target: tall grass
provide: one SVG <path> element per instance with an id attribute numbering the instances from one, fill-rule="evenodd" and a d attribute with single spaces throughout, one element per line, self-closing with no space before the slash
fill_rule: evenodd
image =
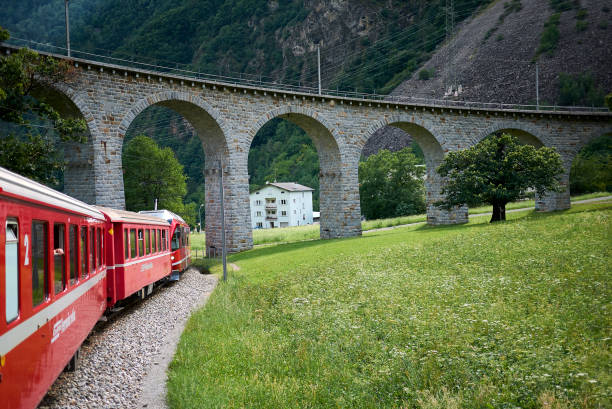
<path id="1" fill-rule="evenodd" d="M 354 239 L 303 242 L 256 249 L 229 257 L 242 268 L 216 289 L 206 306 L 191 317 L 169 370 L 168 397 L 171 408 L 348 408 L 611 408 L 612 377 L 611 330 L 612 273 L 611 226 L 612 204 L 577 205 L 569 211 L 541 214 L 530 212 L 511 213 L 508 221 L 489 225 L 487 216 L 475 217 L 467 225 L 439 227 L 419 226 L 380 232 Z"/>

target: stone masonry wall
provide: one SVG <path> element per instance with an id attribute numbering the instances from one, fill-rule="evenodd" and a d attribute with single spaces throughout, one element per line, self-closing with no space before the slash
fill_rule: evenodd
<path id="1" fill-rule="evenodd" d="M 467 223 L 467 207 L 448 212 L 437 209 L 432 203 L 439 199 L 443 181 L 434 170 L 446 153 L 472 146 L 491 133 L 503 130 L 529 135 L 544 145 L 557 148 L 566 163 L 570 163 L 578 150 L 592 138 L 610 130 L 612 116 L 607 113 L 551 113 L 466 109 L 398 104 L 261 89 L 244 86 L 212 83 L 83 61 L 75 61 L 80 75 L 64 90 L 87 120 L 91 135 L 85 156 L 76 154 L 67 174 L 67 192 L 88 202 L 121 209 L 125 207 L 121 155 L 124 135 L 133 119 L 147 107 L 156 104 L 168 106 L 183 115 L 196 129 L 203 143 L 207 157 L 206 184 L 206 221 L 207 247 L 220 247 L 220 210 L 218 188 L 218 172 L 207 158 L 224 161 L 226 237 L 230 251 L 240 251 L 253 247 L 249 206 L 247 161 L 251 142 L 258 130 L 272 118 L 283 117 L 303 127 L 313 139 L 319 152 L 321 168 L 321 238 L 357 236 L 361 234 L 358 180 L 358 162 L 364 145 L 373 133 L 385 126 L 396 126 L 409 132 L 424 150 L 428 167 L 428 222 L 432 224 Z M 545 197 L 540 202 L 538 209 L 551 210 L 568 207 L 569 192 Z"/>

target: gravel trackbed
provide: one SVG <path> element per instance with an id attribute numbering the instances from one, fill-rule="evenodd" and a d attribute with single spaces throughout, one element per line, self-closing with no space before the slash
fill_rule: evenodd
<path id="1" fill-rule="evenodd" d="M 164 286 L 143 302 L 127 308 L 92 333 L 82 345 L 80 367 L 74 372 L 61 374 L 42 401 L 38 409 L 57 408 L 165 408 L 165 391 L 166 369 L 173 355 L 181 333 L 188 318 L 193 310 L 204 304 L 217 284 L 216 276 L 199 274 L 196 270 L 190 269 L 182 275 L 180 281 Z"/>

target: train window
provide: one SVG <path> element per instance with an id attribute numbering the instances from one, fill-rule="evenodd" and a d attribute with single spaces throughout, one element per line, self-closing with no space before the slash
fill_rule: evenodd
<path id="1" fill-rule="evenodd" d="M 93 228 L 90 228 L 90 235 L 89 250 L 88 254 L 89 258 L 89 263 L 90 273 L 94 273 L 96 268 L 95 261 L 96 263 L 95 250 L 96 249 L 95 242 L 95 228 L 91 227 Z"/>
<path id="2" fill-rule="evenodd" d="M 53 238 L 54 242 L 53 246 L 54 272 L 54 286 L 55 294 L 58 294 L 66 289 L 65 260 L 66 255 L 65 240 L 65 225 L 56 223 L 54 226 Z"/>
<path id="3" fill-rule="evenodd" d="M 70 225 L 69 234 L 69 247 L 70 269 L 70 285 L 74 285 L 78 279 L 78 263 L 77 259 L 78 255 L 77 244 L 78 226 L 74 225 Z"/>
<path id="4" fill-rule="evenodd" d="M 138 240 L 139 256 L 143 256 L 144 254 L 144 240 L 143 229 L 138 229 Z"/>
<path id="5" fill-rule="evenodd" d="M 87 277 L 87 227 L 82 226 L 81 229 L 80 251 L 81 271 L 81 277 Z"/>
<path id="6" fill-rule="evenodd" d="M 46 222 L 34 221 L 32 224 L 32 300 L 33 306 L 39 305 L 49 296 L 48 285 L 48 226 Z"/>
<path id="7" fill-rule="evenodd" d="M 133 258 L 137 256 L 136 249 L 136 241 L 137 243 L 136 236 L 136 229 L 131 229 L 130 232 L 130 242 L 131 256 L 129 257 Z"/>
<path id="8" fill-rule="evenodd" d="M 19 310 L 19 293 L 18 289 L 19 265 L 18 261 L 19 239 L 19 233 L 18 224 L 16 219 L 8 219 L 6 223 L 5 265 L 6 313 L 6 323 L 11 322 L 17 318 Z"/>
<path id="9" fill-rule="evenodd" d="M 152 252 L 157 252 L 157 231 L 158 230 L 154 229 L 152 231 Z"/>
<path id="10" fill-rule="evenodd" d="M 129 257 L 129 247 L 128 234 L 129 236 L 128 230 L 126 227 L 123 231 L 124 245 L 124 258 L 127 260 Z"/>
<path id="11" fill-rule="evenodd" d="M 161 231 L 162 243 L 162 250 L 165 251 L 167 247 L 166 240 L 166 231 L 165 229 Z"/>
<path id="12" fill-rule="evenodd" d="M 103 253 L 103 247 L 102 234 L 102 230 L 99 228 L 97 228 L 97 245 L 98 243 L 97 251 L 97 255 L 98 261 L 97 265 L 99 266 L 103 264 L 103 257 L 102 259 Z"/>
<path id="13" fill-rule="evenodd" d="M 181 242 L 180 235 L 181 237 L 180 229 L 181 228 L 177 227 L 172 238 L 171 245 L 171 250 L 174 251 L 179 249 L 181 244 L 179 243 Z"/>
<path id="14" fill-rule="evenodd" d="M 157 249 L 158 251 L 162 251 L 161 236 L 161 230 L 158 229 L 157 232 Z"/>
<path id="15" fill-rule="evenodd" d="M 145 240 L 146 254 L 150 254 L 151 250 L 151 244 L 150 229 L 146 229 L 145 232 Z"/>

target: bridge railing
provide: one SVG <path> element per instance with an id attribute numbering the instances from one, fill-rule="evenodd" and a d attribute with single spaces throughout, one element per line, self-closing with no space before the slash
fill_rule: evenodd
<path id="1" fill-rule="evenodd" d="M 192 69 L 187 65 L 182 64 L 164 65 L 154 59 L 138 61 L 131 58 L 121 58 L 114 56 L 104 55 L 71 49 L 71 58 L 75 58 L 94 62 L 120 66 L 158 73 L 178 76 L 190 79 L 213 82 L 229 86 L 247 86 L 259 88 L 270 92 L 285 91 L 313 95 L 319 95 L 318 85 L 310 82 L 282 83 L 266 77 L 242 73 L 233 76 L 200 72 Z M 395 103 L 419 105 L 425 108 L 429 107 L 470 108 L 500 110 L 542 111 L 553 112 L 561 111 L 566 112 L 609 112 L 608 108 L 602 107 L 544 105 L 470 101 L 450 98 L 446 99 L 425 98 L 414 96 L 379 94 L 335 89 L 321 89 L 321 95 L 326 96 L 360 100 L 370 103 L 391 104 Z M 14 47 L 27 47 L 42 53 L 47 53 L 65 57 L 66 53 L 66 48 L 14 37 L 4 43 Z"/>

